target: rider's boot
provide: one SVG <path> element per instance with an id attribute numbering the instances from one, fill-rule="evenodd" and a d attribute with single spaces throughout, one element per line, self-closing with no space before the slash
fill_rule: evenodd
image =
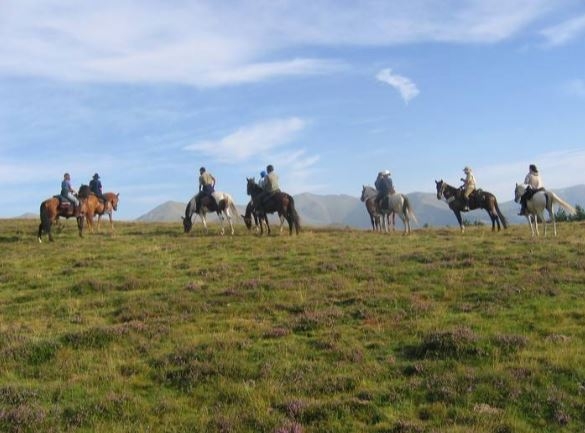
<path id="1" fill-rule="evenodd" d="M 463 210 L 465 211 L 469 211 L 470 210 L 469 205 L 469 198 L 467 197 L 464 198 L 465 202 L 465 205 Z"/>

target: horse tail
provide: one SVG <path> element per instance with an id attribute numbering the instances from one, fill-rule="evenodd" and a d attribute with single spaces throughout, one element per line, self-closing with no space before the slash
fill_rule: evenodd
<path id="1" fill-rule="evenodd" d="M 577 212 L 575 208 L 552 191 L 547 191 L 547 197 L 550 197 L 551 201 L 551 206 L 555 204 L 555 203 L 559 205 L 561 207 L 570 215 L 575 215 Z"/>
<path id="2" fill-rule="evenodd" d="M 234 202 L 230 197 L 228 206 L 231 211 L 233 216 L 236 220 L 237 221 L 239 221 L 239 213 L 237 208 Z"/>
<path id="3" fill-rule="evenodd" d="M 296 210 L 293 197 L 290 195 L 288 195 L 289 201 L 289 216 L 295 228 L 296 234 L 298 234 L 300 230 L 300 218 Z"/>
<path id="4" fill-rule="evenodd" d="M 497 201 L 494 196 L 494 203 L 496 211 L 505 230 L 506 229 L 508 228 L 508 224 L 506 219 L 500 209 Z"/>
<path id="5" fill-rule="evenodd" d="M 405 214 L 415 222 L 415 224 L 419 224 L 416 216 L 411 206 L 409 198 L 405 195 L 403 195 L 404 201 L 404 208 Z"/>

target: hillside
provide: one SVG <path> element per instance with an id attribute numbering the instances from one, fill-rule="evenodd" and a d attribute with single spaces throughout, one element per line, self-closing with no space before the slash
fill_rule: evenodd
<path id="1" fill-rule="evenodd" d="M 321 195 L 309 193 L 302 193 L 294 196 L 296 207 L 299 213 L 303 225 L 319 227 L 328 226 L 334 226 L 366 229 L 371 227 L 369 217 L 364 205 L 358 198 L 347 195 Z M 436 195 L 431 193 L 414 192 L 407 194 L 419 223 L 413 227 L 434 227 L 457 226 L 457 221 L 444 200 L 437 200 Z M 169 201 L 164 203 L 138 218 L 137 221 L 154 222 L 179 221 L 184 214 L 185 203 Z M 554 191 L 572 205 L 579 204 L 585 207 L 585 185 L 579 185 Z M 500 208 L 510 224 L 524 223 L 525 219 L 517 215 L 520 206 L 512 200 L 500 202 Z M 487 213 L 482 210 L 474 210 L 463 217 L 472 222 L 479 221 L 487 224 L 491 224 Z M 397 227 L 402 229 L 402 223 L 397 219 Z M 240 213 L 245 209 L 245 205 L 239 205 Z M 274 215 L 270 221 L 277 221 Z M 215 216 L 209 218 L 214 221 Z"/>
<path id="2" fill-rule="evenodd" d="M 169 432 L 252 433 L 444 432 L 449 433 L 585 432 L 584 390 L 585 380 L 583 265 L 585 222 L 559 223 L 559 237 L 534 240 L 524 226 L 493 234 L 487 227 L 473 226 L 463 236 L 456 228 L 419 229 L 410 236 L 376 234 L 343 228 L 310 229 L 297 236 L 277 235 L 260 237 L 239 229 L 234 236 L 219 236 L 214 229 L 206 236 L 199 227 L 185 235 L 176 223 L 118 222 L 115 233 L 88 233 L 80 240 L 73 221 L 64 221 L 52 244 L 36 242 L 36 220 L 0 220 L 0 261 L 3 265 L 0 288 L 0 431 L 10 433 L 62 432 L 75 433 Z"/>

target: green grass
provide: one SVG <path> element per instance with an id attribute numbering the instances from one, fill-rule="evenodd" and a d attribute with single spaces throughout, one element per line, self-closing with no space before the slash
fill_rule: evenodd
<path id="1" fill-rule="evenodd" d="M 560 223 L 558 238 L 531 239 L 527 225 L 494 234 L 486 227 L 469 227 L 463 236 L 457 229 L 417 229 L 410 237 L 353 230 L 305 229 L 300 236 L 256 237 L 240 225 L 235 236 L 218 237 L 215 225 L 206 236 L 198 224 L 190 235 L 183 234 L 181 224 L 117 223 L 115 236 L 107 230 L 78 239 L 74 222 L 68 221 L 54 243 L 36 243 L 36 220 L 0 220 L 0 431 L 13 432 L 343 432 L 585 432 L 585 224 Z"/>

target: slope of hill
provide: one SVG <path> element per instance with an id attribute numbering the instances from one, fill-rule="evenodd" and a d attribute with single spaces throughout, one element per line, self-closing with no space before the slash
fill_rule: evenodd
<path id="1" fill-rule="evenodd" d="M 297 210 L 301 218 L 302 226 L 339 226 L 365 229 L 370 228 L 370 220 L 364 205 L 358 198 L 347 195 L 321 195 L 310 193 L 302 193 L 294 196 Z M 407 194 L 417 219 L 418 224 L 414 224 L 413 227 L 427 227 L 457 226 L 457 220 L 443 199 L 438 201 L 434 193 L 413 192 Z M 184 214 L 185 204 L 181 202 L 169 201 L 160 205 L 137 219 L 139 221 L 179 221 Z M 585 185 L 579 185 L 553 191 L 572 205 L 585 205 Z M 502 212 L 510 224 L 524 223 L 525 219 L 517 215 L 520 206 L 512 200 L 498 203 Z M 491 224 L 490 220 L 486 212 L 482 210 L 476 210 L 465 214 L 464 218 L 469 221 Z M 240 214 L 246 206 L 239 205 Z M 396 226 L 402 228 L 402 224 L 398 219 Z"/>

